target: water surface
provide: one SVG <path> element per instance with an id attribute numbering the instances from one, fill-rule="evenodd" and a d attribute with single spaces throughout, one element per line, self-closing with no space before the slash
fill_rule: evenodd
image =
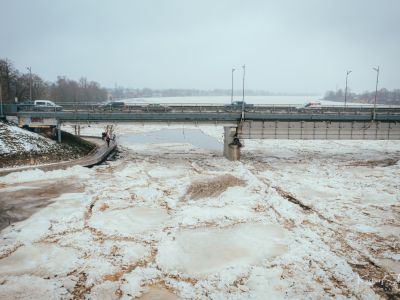
<path id="1" fill-rule="evenodd" d="M 119 142 L 123 144 L 129 143 L 130 144 L 134 143 L 149 144 L 178 143 L 189 143 L 199 148 L 212 151 L 221 151 L 223 146 L 218 140 L 204 133 L 198 129 L 161 129 L 161 130 L 137 134 L 127 134 L 119 136 Z"/>

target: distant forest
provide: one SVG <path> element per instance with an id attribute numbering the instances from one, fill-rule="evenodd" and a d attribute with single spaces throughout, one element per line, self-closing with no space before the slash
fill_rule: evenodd
<path id="1" fill-rule="evenodd" d="M 209 90 L 191 89 L 152 89 L 150 88 L 136 89 L 120 87 L 116 87 L 113 89 L 109 89 L 109 93 L 110 93 L 113 99 L 141 98 L 152 97 L 189 97 L 212 96 L 230 96 L 232 91 L 229 89 L 213 89 Z M 262 90 L 247 90 L 246 88 L 245 93 L 246 96 L 309 96 L 311 93 L 305 94 L 301 94 L 273 93 L 268 91 Z M 234 96 L 237 97 L 242 95 L 243 90 L 237 89 L 239 90 L 234 90 Z"/>
<path id="2" fill-rule="evenodd" d="M 391 91 L 383 88 L 378 90 L 377 97 L 377 103 L 379 104 L 396 105 L 400 105 L 400 89 L 395 89 Z M 348 90 L 347 95 L 347 102 L 368 103 L 373 104 L 375 99 L 375 92 L 368 92 L 368 91 L 358 94 L 352 92 Z M 324 100 L 344 102 L 345 98 L 344 90 L 340 89 L 336 91 L 329 91 L 325 93 Z"/>
<path id="3" fill-rule="evenodd" d="M 0 59 L 0 82 L 2 94 L 2 99 L 4 103 L 14 103 L 15 101 L 22 102 L 30 99 L 30 82 L 31 86 L 32 100 L 39 99 L 50 99 L 56 102 L 101 102 L 107 100 L 108 94 L 107 89 L 101 87 L 99 83 L 82 78 L 78 81 L 72 80 L 64 76 L 59 76 L 56 82 L 48 82 L 44 80 L 38 75 L 34 73 L 30 74 L 28 70 L 24 73 L 16 69 L 11 61 L 7 59 Z"/>

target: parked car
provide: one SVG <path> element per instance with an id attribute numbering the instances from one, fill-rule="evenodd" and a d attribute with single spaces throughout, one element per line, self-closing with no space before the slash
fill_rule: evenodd
<path id="1" fill-rule="evenodd" d="M 56 111 L 60 111 L 62 110 L 62 106 L 58 105 L 53 102 L 49 100 L 35 100 L 33 103 L 34 109 L 37 110 Z"/>

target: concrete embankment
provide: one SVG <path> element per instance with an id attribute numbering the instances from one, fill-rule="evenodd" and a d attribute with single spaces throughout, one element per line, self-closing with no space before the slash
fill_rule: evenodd
<path id="1" fill-rule="evenodd" d="M 95 165 L 105 160 L 115 149 L 117 145 L 116 142 L 110 142 L 110 145 L 108 147 L 107 143 L 100 138 L 88 136 L 79 138 L 75 137 L 72 138 L 79 139 L 84 143 L 86 143 L 94 145 L 94 148 L 85 156 L 77 159 L 65 161 L 51 163 L 17 167 L 8 168 L 4 168 L 0 169 L 0 177 L 8 174 L 14 172 L 36 169 L 39 169 L 47 171 L 58 169 L 65 169 L 77 165 L 88 167 Z"/>

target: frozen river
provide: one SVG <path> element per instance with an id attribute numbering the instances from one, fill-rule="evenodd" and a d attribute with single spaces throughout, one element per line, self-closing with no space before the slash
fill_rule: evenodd
<path id="1" fill-rule="evenodd" d="M 400 220 L 399 175 L 400 142 L 393 141 L 246 141 L 241 162 L 228 162 L 222 155 L 223 128 L 215 126 L 145 126 L 124 124 L 115 127 L 120 145 L 117 159 L 92 168 L 75 167 L 61 171 L 44 172 L 36 170 L 0 177 L 0 200 L 15 214 L 11 225 L 2 230 L 0 237 L 0 299 L 133 299 L 281 299 L 338 298 L 373 299 L 399 297 L 398 275 L 400 271 Z M 82 129 L 81 133 L 98 135 L 104 128 L 93 125 Z"/>

